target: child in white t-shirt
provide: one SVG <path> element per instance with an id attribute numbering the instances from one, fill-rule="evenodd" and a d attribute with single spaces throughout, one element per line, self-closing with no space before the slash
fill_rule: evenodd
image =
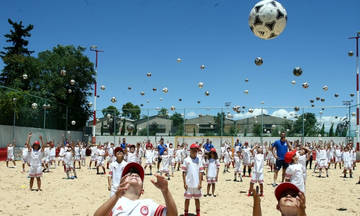
<path id="1" fill-rule="evenodd" d="M 216 197 L 215 192 L 215 184 L 217 183 L 218 179 L 219 170 L 220 166 L 220 162 L 219 162 L 217 153 L 215 148 L 212 148 L 209 153 L 209 158 L 210 159 L 206 160 L 205 165 L 207 181 L 207 194 L 204 195 L 204 197 L 209 196 L 211 196 L 210 192 L 210 188 L 212 185 L 212 193 L 213 197 Z"/>
<path id="2" fill-rule="evenodd" d="M 224 172 L 223 170 L 224 174 L 226 172 L 230 172 L 229 169 L 232 158 L 231 155 L 231 148 L 229 147 L 228 146 L 224 154 Z"/>
<path id="3" fill-rule="evenodd" d="M 97 150 L 97 165 L 96 163 L 97 174 L 101 174 L 99 172 L 99 168 L 102 167 L 103 171 L 102 175 L 103 174 L 106 174 L 104 163 L 105 157 L 105 153 L 106 153 L 102 145 L 99 145 L 98 149 Z"/>
<path id="4" fill-rule="evenodd" d="M 76 145 L 75 143 L 74 151 L 74 155 L 75 153 L 74 158 L 74 168 L 76 168 L 76 162 L 78 162 L 79 168 L 80 169 L 81 169 L 80 154 L 80 145 L 79 141 Z"/>
<path id="5" fill-rule="evenodd" d="M 263 196 L 263 187 L 264 177 L 263 173 L 264 163 L 264 157 L 262 148 L 257 145 L 255 145 L 250 151 L 254 158 L 254 169 L 253 169 L 251 178 L 249 192 L 248 191 L 248 196 L 251 196 L 254 189 L 254 185 L 255 183 L 259 183 L 260 187 L 260 196 Z M 255 151 L 256 149 L 256 153 Z"/>
<path id="6" fill-rule="evenodd" d="M 168 149 L 168 154 L 170 158 L 171 173 L 172 177 L 174 177 L 175 163 L 175 149 L 174 151 L 173 145 L 174 144 L 170 143 Z"/>
<path id="7" fill-rule="evenodd" d="M 153 162 L 154 158 L 154 151 L 151 147 L 149 144 L 146 148 L 145 153 L 145 158 L 146 160 L 144 170 L 144 172 L 149 165 L 150 171 L 150 175 L 152 175 L 152 165 L 154 161 Z"/>
<path id="8" fill-rule="evenodd" d="M 53 141 L 50 141 L 50 151 L 49 162 L 50 166 L 55 166 L 52 168 L 56 169 L 56 149 Z"/>
<path id="9" fill-rule="evenodd" d="M 243 181 L 242 178 L 241 170 L 242 166 L 242 162 L 243 158 L 242 153 L 240 148 L 237 148 L 234 158 L 235 167 L 234 172 L 234 180 L 235 182 L 238 181 L 242 182 Z M 239 176 L 240 180 L 237 180 L 237 176 Z"/>
<path id="10" fill-rule="evenodd" d="M 196 144 L 192 144 L 190 147 L 190 154 L 186 159 L 185 158 L 182 166 L 183 174 L 183 180 L 185 191 L 184 196 L 185 200 L 184 211 L 184 216 L 188 216 L 188 211 L 189 207 L 190 199 L 194 198 L 195 200 L 196 211 L 197 215 L 200 215 L 200 202 L 199 198 L 201 197 L 202 177 L 204 170 L 203 164 L 202 164 L 201 160 L 197 157 L 197 153 L 199 146 Z"/>
<path id="11" fill-rule="evenodd" d="M 112 143 L 109 146 L 109 144 L 107 145 L 106 154 L 107 155 L 106 158 L 107 163 L 106 168 L 109 169 L 109 164 L 111 164 L 114 160 L 114 143 Z"/>
<path id="12" fill-rule="evenodd" d="M 73 148 L 70 144 L 67 144 L 66 149 L 64 156 L 65 171 L 67 176 L 67 179 L 70 179 L 77 178 L 76 172 L 74 166 L 74 158 L 75 152 Z M 73 171 L 73 175 L 71 178 L 70 175 L 69 175 L 71 171 Z"/>
<path id="13" fill-rule="evenodd" d="M 344 164 L 344 169 L 343 174 L 344 172 L 344 178 L 346 178 L 347 171 L 349 171 L 350 177 L 351 179 L 352 177 L 352 156 L 349 150 L 349 148 L 347 145 L 344 149 L 344 151 L 342 155 L 343 159 L 342 157 Z"/>
<path id="14" fill-rule="evenodd" d="M 319 151 L 318 149 L 317 159 L 319 159 L 318 165 L 319 169 L 319 176 L 317 177 L 321 177 L 322 171 L 324 168 L 326 171 L 326 177 L 328 177 L 328 165 L 327 150 L 323 148 L 325 147 L 322 145 L 321 144 Z"/>
<path id="15" fill-rule="evenodd" d="M 9 143 L 7 146 L 7 155 L 6 166 L 8 167 L 9 160 L 10 161 L 12 161 L 15 168 L 16 168 L 16 165 L 14 157 L 14 150 L 16 146 L 15 144 Z"/>
<path id="16" fill-rule="evenodd" d="M 109 168 L 108 185 L 108 189 L 110 192 L 110 197 L 114 195 L 120 183 L 121 177 L 124 169 L 127 164 L 125 160 L 124 159 L 124 152 L 122 148 L 120 147 L 116 147 L 114 151 L 114 153 L 116 160 L 110 164 Z"/>
<path id="17" fill-rule="evenodd" d="M 180 167 L 182 163 L 182 154 L 183 150 L 180 145 L 177 145 L 177 149 L 175 151 L 175 168 L 177 165 L 177 171 L 181 170 L 180 169 Z"/>
<path id="18" fill-rule="evenodd" d="M 165 149 L 162 156 L 161 157 L 160 171 L 160 175 L 165 174 L 166 178 L 167 176 L 169 181 L 170 180 L 169 169 L 171 158 L 169 154 L 168 155 L 168 151 L 169 150 Z"/>
<path id="19" fill-rule="evenodd" d="M 306 162 L 309 158 L 309 152 L 312 152 L 307 147 L 303 146 L 300 150 L 296 152 L 298 159 L 298 163 L 302 166 L 303 172 L 304 185 L 305 183 L 306 185 L 307 171 L 306 166 Z"/>
<path id="20" fill-rule="evenodd" d="M 37 181 L 38 190 L 41 191 L 41 182 L 42 172 L 41 161 L 43 156 L 44 148 L 44 143 L 41 135 L 39 138 L 41 142 L 41 146 L 40 148 L 40 143 L 39 141 L 35 141 L 32 146 L 31 148 L 30 145 L 30 140 L 32 135 L 31 131 L 27 138 L 26 145 L 28 149 L 29 157 L 30 168 L 29 172 L 30 182 L 30 189 L 32 192 L 33 182 L 36 177 Z"/>
<path id="21" fill-rule="evenodd" d="M 138 163 L 138 155 L 139 149 L 138 147 L 135 152 L 135 146 L 136 145 L 130 145 L 129 151 L 127 153 L 127 163 L 135 162 Z"/>
<path id="22" fill-rule="evenodd" d="M 84 144 L 82 146 L 81 144 L 80 155 L 81 165 L 84 166 L 86 166 L 86 150 L 87 150 Z"/>
<path id="23" fill-rule="evenodd" d="M 26 145 L 26 143 L 22 149 L 22 162 L 23 160 L 22 166 L 22 170 L 23 168 L 22 172 L 25 172 L 25 164 L 28 164 L 29 166 L 28 158 L 29 154 L 27 153 L 29 152 L 27 147 Z"/>
<path id="24" fill-rule="evenodd" d="M 290 164 L 287 168 L 285 174 L 285 180 L 289 182 L 290 182 L 298 187 L 302 193 L 305 193 L 304 173 L 303 167 L 299 162 L 299 157 L 297 153 L 296 155 L 296 150 L 294 150 L 286 153 L 284 159 L 286 163 Z"/>
<path id="25" fill-rule="evenodd" d="M 95 163 L 95 167 L 97 167 L 97 146 L 94 144 L 93 144 L 89 147 L 87 148 L 90 148 L 91 152 L 89 165 L 89 169 L 91 169 L 91 165 L 93 161 Z"/>

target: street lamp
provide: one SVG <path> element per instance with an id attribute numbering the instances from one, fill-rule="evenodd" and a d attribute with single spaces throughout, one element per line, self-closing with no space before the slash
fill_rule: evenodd
<path id="1" fill-rule="evenodd" d="M 13 141 L 15 138 L 15 130 L 16 118 L 16 114 L 15 110 L 16 108 L 16 104 L 17 98 L 13 98 L 14 107 L 13 105 L 14 108 L 13 113 Z"/>
<path id="2" fill-rule="evenodd" d="M 43 125 L 44 130 L 46 126 L 46 110 L 50 108 L 50 104 L 45 104 L 47 103 L 43 104 L 44 116 Z"/>
<path id="3" fill-rule="evenodd" d="M 93 119 L 92 136 L 92 143 L 95 144 L 96 144 L 96 135 L 95 137 L 96 129 L 96 107 L 97 89 L 97 80 L 98 64 L 98 53 L 104 51 L 98 50 L 96 45 L 92 45 L 90 48 L 90 51 L 94 51 L 96 54 L 95 74 L 94 92 L 94 104 Z"/>

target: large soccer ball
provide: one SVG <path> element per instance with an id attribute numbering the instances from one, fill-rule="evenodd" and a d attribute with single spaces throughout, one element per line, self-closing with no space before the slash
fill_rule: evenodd
<path id="1" fill-rule="evenodd" d="M 32 109 L 35 109 L 33 110 L 37 109 L 38 105 L 37 103 L 33 103 L 32 105 Z"/>
<path id="2" fill-rule="evenodd" d="M 300 67 L 295 67 L 293 70 L 293 74 L 296 76 L 301 76 L 303 71 L 302 70 Z"/>
<path id="3" fill-rule="evenodd" d="M 111 100 L 112 103 L 118 102 L 117 101 L 116 97 L 112 97 Z"/>
<path id="4" fill-rule="evenodd" d="M 255 64 L 258 66 L 262 65 L 263 63 L 263 61 L 261 57 L 257 57 L 255 60 Z"/>
<path id="5" fill-rule="evenodd" d="M 127 125 L 127 130 L 128 132 L 132 132 L 134 129 L 134 125 L 130 124 L 131 125 Z"/>
<path id="6" fill-rule="evenodd" d="M 73 120 L 71 123 L 73 125 L 77 124 L 75 123 L 77 122 Z"/>
<path id="7" fill-rule="evenodd" d="M 287 12 L 281 4 L 276 1 L 272 0 L 264 0 L 257 3 L 253 8 L 250 13 L 249 18 L 249 24 L 250 28 L 255 35 L 260 38 L 265 40 L 272 39 L 276 37 L 282 33 L 285 28 L 287 21 Z"/>
<path id="8" fill-rule="evenodd" d="M 163 91 L 162 89 L 163 93 L 168 93 L 168 89 L 165 87 L 164 89 L 163 87 Z"/>

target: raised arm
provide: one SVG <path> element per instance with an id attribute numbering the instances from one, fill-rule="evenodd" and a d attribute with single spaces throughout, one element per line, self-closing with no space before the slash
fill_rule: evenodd
<path id="1" fill-rule="evenodd" d="M 41 143 L 41 151 L 43 152 L 45 147 L 42 136 L 40 134 L 39 138 Z"/>
<path id="2" fill-rule="evenodd" d="M 167 216 L 177 216 L 178 214 L 176 204 L 168 188 L 168 182 L 165 178 L 165 177 L 155 174 L 155 176 L 157 179 L 157 181 L 151 180 L 151 181 L 155 186 L 156 187 L 161 190 L 162 194 L 164 198 L 167 211 Z"/>
<path id="3" fill-rule="evenodd" d="M 32 135 L 31 131 L 28 135 L 27 139 L 26 140 L 26 145 L 28 149 L 28 151 L 31 151 L 30 145 L 29 145 L 31 138 Z"/>
<path id="4" fill-rule="evenodd" d="M 251 215 L 256 216 L 260 216 L 262 215 L 261 208 L 261 202 L 260 197 L 258 193 L 254 188 L 252 192 L 253 194 L 253 214 Z M 258 185 L 257 188 L 258 190 Z"/>

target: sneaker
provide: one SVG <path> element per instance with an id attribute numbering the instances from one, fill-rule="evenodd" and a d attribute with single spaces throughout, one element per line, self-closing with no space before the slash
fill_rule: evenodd
<path id="1" fill-rule="evenodd" d="M 352 175 L 353 174 L 350 174 L 350 178 L 353 178 Z"/>
<path id="2" fill-rule="evenodd" d="M 264 197 L 264 194 L 262 193 L 260 193 L 260 197 Z"/>
<path id="3" fill-rule="evenodd" d="M 356 183 L 356 184 L 360 184 L 360 181 Z"/>
<path id="4" fill-rule="evenodd" d="M 252 196 L 251 192 L 248 192 L 247 196 L 249 197 Z"/>
<path id="5" fill-rule="evenodd" d="M 232 181 L 236 182 L 238 180 L 235 179 Z"/>
<path id="6" fill-rule="evenodd" d="M 272 186 L 275 187 L 279 184 L 273 183 Z"/>

